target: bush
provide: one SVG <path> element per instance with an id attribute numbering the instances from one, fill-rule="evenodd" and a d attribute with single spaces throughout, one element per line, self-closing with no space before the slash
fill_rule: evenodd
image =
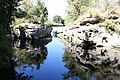
<path id="1" fill-rule="evenodd" d="M 114 21 L 110 20 L 106 20 L 103 24 L 103 27 L 104 25 L 107 29 L 107 30 L 111 32 L 112 30 L 112 32 L 116 32 L 116 31 L 120 32 L 120 28 L 116 25 Z"/>
<path id="2" fill-rule="evenodd" d="M 65 19 L 65 25 L 69 23 L 70 22 L 72 22 L 76 20 L 78 18 L 74 16 L 67 16 Z"/>

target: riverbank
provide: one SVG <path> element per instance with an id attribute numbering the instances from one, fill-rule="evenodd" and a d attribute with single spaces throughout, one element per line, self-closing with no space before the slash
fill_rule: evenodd
<path id="1" fill-rule="evenodd" d="M 74 22 L 70 23 L 63 28 L 61 28 L 58 30 L 56 30 L 57 35 L 58 37 L 66 40 L 70 42 L 74 42 L 80 44 L 85 41 L 91 42 L 95 44 L 98 47 L 112 47 L 110 48 L 116 47 L 120 47 L 120 41 L 119 43 L 120 37 L 120 18 L 114 19 L 106 19 L 102 20 L 104 19 L 92 18 L 86 18 L 86 19 L 79 21 L 81 20 L 78 20 Z"/>
<path id="2" fill-rule="evenodd" d="M 111 79 L 113 80 L 118 79 L 120 78 L 115 75 L 120 75 L 120 54 L 119 43 L 120 37 L 119 33 L 110 31 L 109 33 L 108 29 L 103 26 L 98 25 L 94 24 L 79 25 L 75 26 L 74 24 L 70 24 L 70 25 L 63 28 L 57 29 L 56 28 L 56 32 L 57 36 L 62 43 L 64 43 L 65 48 L 64 46 L 65 51 L 63 60 L 66 61 L 66 66 L 71 70 L 69 71 L 74 71 L 75 73 L 67 73 L 71 76 L 67 78 L 69 78 L 76 74 L 78 79 L 78 76 L 81 80 L 83 78 L 88 79 L 88 78 L 90 79 L 92 75 L 92 78 L 103 80 L 107 80 Z M 84 76 L 82 75 L 80 74 L 84 74 Z M 71 25 L 71 29 L 70 27 Z M 72 64 L 72 68 L 71 66 Z"/>

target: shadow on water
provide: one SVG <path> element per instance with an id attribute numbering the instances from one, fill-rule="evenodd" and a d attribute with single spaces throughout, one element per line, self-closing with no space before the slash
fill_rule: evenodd
<path id="1" fill-rule="evenodd" d="M 64 41 L 65 47 L 65 52 L 63 56 L 63 62 L 65 62 L 65 67 L 69 69 L 69 71 L 67 73 L 63 74 L 63 80 L 120 80 L 120 59 L 119 61 L 120 53 L 119 55 L 120 51 L 120 50 L 104 48 L 102 47 L 98 47 L 100 48 L 93 46 L 95 47 L 92 47 L 87 44 L 82 43 L 82 46 L 81 44 L 79 45 L 73 42 L 69 43 L 71 42 Z"/>
<path id="2" fill-rule="evenodd" d="M 13 46 L 14 44 L 13 48 L 15 52 L 12 56 L 13 57 L 7 57 L 3 55 L 3 57 L 0 57 L 1 58 L 0 60 L 6 58 L 10 60 L 11 61 L 6 62 L 4 59 L 3 61 L 5 61 L 1 63 L 6 65 L 3 66 L 0 64 L 0 67 L 2 66 L 2 68 L 0 68 L 0 75 L 0 80 L 31 80 L 31 78 L 35 77 L 32 75 L 26 74 L 25 72 L 27 68 L 30 68 L 32 70 L 39 70 L 41 65 L 42 64 L 43 64 L 46 59 L 46 58 L 48 54 L 47 48 L 45 47 L 48 43 L 52 41 L 52 37 L 51 36 L 41 39 L 29 41 L 23 40 L 18 40 L 13 42 Z M 19 69 L 22 69 L 23 71 L 24 72 L 20 72 Z"/>

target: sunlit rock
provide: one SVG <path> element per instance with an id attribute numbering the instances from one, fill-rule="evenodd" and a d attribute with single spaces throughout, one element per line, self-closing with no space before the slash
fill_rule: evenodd
<path id="1" fill-rule="evenodd" d="M 19 25 L 14 27 L 12 31 L 12 33 L 14 36 L 12 37 L 16 38 L 23 37 L 23 36 L 27 39 L 37 39 L 45 37 L 50 35 L 52 30 L 52 27 L 48 26 L 47 28 L 47 26 L 43 27 L 42 26 L 30 23 L 23 23 L 25 24 L 21 24 Z M 25 35 L 19 34 L 21 33 L 20 29 L 22 28 L 25 30 L 23 31 L 22 29 L 22 33 L 25 33 Z"/>
<path id="2" fill-rule="evenodd" d="M 93 42 L 97 44 L 95 45 L 101 45 L 111 47 L 118 45 L 120 45 L 119 39 L 120 41 L 120 37 L 119 33 L 114 33 L 116 32 L 112 33 L 109 33 L 105 27 L 99 26 L 101 27 L 93 25 L 88 25 L 90 26 L 79 26 L 79 28 L 77 28 L 69 30 L 64 31 L 66 30 L 62 30 L 62 32 L 57 34 L 57 36 L 61 38 L 65 38 L 69 40 L 69 39 L 75 42 L 76 41 L 77 42 L 81 42 L 87 39 L 89 41 L 93 41 Z M 69 38 L 64 37 L 64 35 L 68 37 Z"/>

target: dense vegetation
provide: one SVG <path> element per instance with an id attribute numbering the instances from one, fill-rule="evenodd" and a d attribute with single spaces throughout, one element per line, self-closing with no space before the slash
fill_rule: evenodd
<path id="1" fill-rule="evenodd" d="M 24 20 L 29 21 L 36 22 L 33 20 L 39 21 L 38 23 L 40 22 L 43 27 L 44 25 L 44 23 L 47 19 L 48 14 L 47 9 L 43 3 L 42 4 L 40 0 L 38 0 L 38 1 L 36 5 L 34 7 L 33 4 L 29 3 L 31 1 L 27 0 L 0 0 L 0 75 L 3 75 L 1 76 L 0 76 L 0 80 L 30 80 L 31 77 L 27 76 L 23 76 L 23 73 L 21 76 L 21 73 L 16 72 L 14 67 L 16 64 L 15 60 L 14 59 L 14 54 L 13 54 L 15 49 L 11 48 L 13 47 L 12 41 L 13 42 L 11 39 L 11 25 L 17 24 L 17 21 L 21 21 Z M 41 56 L 37 55 L 35 57 L 35 61 L 33 61 L 34 64 L 36 60 L 37 64 L 38 62 L 37 60 L 41 61 L 39 63 L 43 61 L 44 60 L 42 59 L 46 57 L 39 55 Z M 47 49 L 43 50 L 44 51 L 42 52 L 47 54 L 46 50 Z M 41 58 L 42 56 L 43 58 Z M 7 78 L 6 76 L 7 74 Z M 23 6 L 25 7 L 22 7 Z"/>
<path id="2" fill-rule="evenodd" d="M 45 25 L 50 26 L 64 26 L 64 20 L 61 16 L 57 15 L 56 14 L 53 18 L 53 21 L 49 21 L 45 22 Z"/>
<path id="3" fill-rule="evenodd" d="M 47 8 L 46 8 L 44 3 L 42 2 L 40 1 L 42 0 L 37 0 L 37 2 L 38 3 L 34 4 L 29 0 L 22 0 L 19 2 L 19 6 L 17 8 L 16 17 L 16 21 L 15 19 L 14 25 L 16 25 L 22 23 L 29 22 L 42 24 L 40 25 L 44 26 L 45 21 L 48 19 L 48 13 Z"/>
<path id="4" fill-rule="evenodd" d="M 12 56 L 12 51 L 10 36 L 9 37 L 10 33 L 10 26 L 12 19 L 13 21 L 14 14 L 16 10 L 17 2 L 20 0 L 0 0 L 0 16 L 1 14 L 0 19 L 0 68 L 7 64 L 8 66 L 10 63 L 10 59 Z"/>
<path id="5" fill-rule="evenodd" d="M 104 19 L 109 17 L 111 14 L 114 15 L 115 15 L 119 16 L 120 14 L 119 9 L 120 1 L 118 0 L 91 0 L 93 1 L 89 0 L 67 0 L 68 4 L 67 10 L 66 10 L 68 15 L 65 20 L 65 23 L 71 22 L 76 20 L 77 19 L 84 19 L 81 17 L 89 17 L 100 18 L 104 18 Z"/>

